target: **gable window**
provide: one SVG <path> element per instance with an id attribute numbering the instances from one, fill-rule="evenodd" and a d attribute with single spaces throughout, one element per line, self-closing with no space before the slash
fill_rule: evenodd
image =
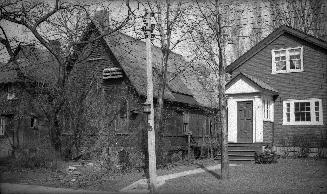
<path id="1" fill-rule="evenodd" d="M 272 50 L 272 72 L 273 74 L 282 73 L 299 72 L 303 71 L 303 47 L 298 47 L 294 48 L 291 48 L 275 50 Z"/>
<path id="2" fill-rule="evenodd" d="M 3 136 L 5 134 L 6 122 L 5 118 L 1 117 L 0 120 L 0 136 Z"/>
<path id="3" fill-rule="evenodd" d="M 283 102 L 283 124 L 286 125 L 322 125 L 323 123 L 322 116 L 322 100 L 320 99 L 310 99 L 306 100 L 287 100 Z"/>
<path id="4" fill-rule="evenodd" d="M 273 121 L 273 103 L 271 99 L 267 98 L 263 98 L 263 117 L 265 121 Z"/>

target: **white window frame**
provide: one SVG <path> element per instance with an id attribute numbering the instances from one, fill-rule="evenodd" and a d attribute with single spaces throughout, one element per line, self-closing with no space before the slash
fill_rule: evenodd
<path id="1" fill-rule="evenodd" d="M 288 99 L 283 101 L 283 125 L 323 125 L 323 114 L 322 99 L 312 98 L 310 99 L 300 100 L 292 99 Z M 295 114 L 294 103 L 296 103 L 297 102 L 309 102 L 310 104 L 310 113 L 311 121 L 295 121 Z M 316 121 L 315 104 L 315 102 L 319 102 L 319 121 Z M 289 103 L 290 103 L 290 120 L 291 121 L 287 122 L 286 109 L 286 104 Z"/>
<path id="2" fill-rule="evenodd" d="M 262 97 L 262 103 L 263 119 L 265 121 L 269 121 L 273 122 L 274 120 L 274 105 L 273 101 L 271 97 Z"/>
<path id="3" fill-rule="evenodd" d="M 278 49 L 274 49 L 270 52 L 272 52 L 272 74 L 286 73 L 297 72 L 303 72 L 303 46 L 299 46 L 299 47 L 286 48 Z M 290 69 L 290 52 L 288 52 L 292 49 L 299 49 L 299 48 L 301 49 L 300 58 L 301 60 L 300 69 Z M 286 52 L 286 70 L 282 70 L 278 71 L 276 70 L 275 57 L 275 52 L 278 51 L 282 51 L 285 50 Z"/>

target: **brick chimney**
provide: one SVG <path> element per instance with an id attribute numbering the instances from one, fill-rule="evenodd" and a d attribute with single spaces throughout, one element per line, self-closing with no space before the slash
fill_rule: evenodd
<path id="1" fill-rule="evenodd" d="M 94 20 L 98 22 L 102 28 L 103 29 L 105 30 L 109 28 L 109 15 L 107 10 L 103 8 L 100 7 L 96 9 L 94 16 Z"/>

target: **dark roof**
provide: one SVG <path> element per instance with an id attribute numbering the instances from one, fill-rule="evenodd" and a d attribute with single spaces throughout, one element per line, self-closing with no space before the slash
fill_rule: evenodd
<path id="1" fill-rule="evenodd" d="M 249 81 L 256 85 L 257 86 L 262 89 L 270 92 L 275 94 L 279 94 L 277 93 L 279 92 L 266 83 L 253 76 L 251 76 L 247 74 L 241 72 L 238 74 L 233 78 L 226 84 L 226 89 L 228 88 L 234 83 L 238 80 L 242 78 L 244 78 Z"/>
<path id="2" fill-rule="evenodd" d="M 34 45 L 28 45 L 24 46 L 19 46 L 16 51 L 17 55 L 16 57 L 18 65 L 20 70 L 29 80 L 44 83 L 55 83 L 57 79 L 56 72 L 58 72 L 58 68 L 59 66 L 57 62 L 50 52 L 45 49 L 35 47 Z M 0 65 L 0 83 L 7 83 L 20 82 L 24 80 L 18 75 L 13 62 L 9 61 L 8 63 Z"/>
<path id="3" fill-rule="evenodd" d="M 139 94 L 146 95 L 146 54 L 145 50 L 146 46 L 145 42 L 136 39 L 120 32 L 116 32 L 104 37 L 105 41 L 133 85 Z M 167 75 L 168 85 L 166 89 L 164 98 L 171 101 L 181 102 L 194 105 L 199 105 L 207 107 L 213 107 L 207 101 L 203 100 L 206 96 L 204 89 L 203 91 L 196 93 L 191 90 L 190 84 L 192 84 L 199 87 L 200 83 L 194 84 L 197 78 L 178 75 L 176 76 L 173 72 L 179 67 L 186 66 L 187 64 L 183 57 L 175 53 L 171 52 L 169 55 L 168 64 L 168 71 Z M 154 71 L 153 70 L 154 90 L 154 97 L 158 97 L 159 79 L 159 74 L 161 63 L 162 54 L 161 49 L 155 46 L 152 46 L 152 60 Z M 102 29 L 96 21 L 93 22 L 101 34 Z"/>
<path id="4" fill-rule="evenodd" d="M 327 50 L 327 42 L 307 34 L 303 32 L 285 25 L 283 25 L 274 31 L 261 41 L 241 56 L 228 66 L 226 68 L 226 72 L 230 73 L 240 66 L 256 54 L 267 46 L 272 42 L 282 35 L 284 34 L 288 34 L 296 37 L 321 48 Z"/>

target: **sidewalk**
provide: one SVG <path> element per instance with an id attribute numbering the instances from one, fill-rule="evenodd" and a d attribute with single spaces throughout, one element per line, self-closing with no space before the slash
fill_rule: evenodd
<path id="1" fill-rule="evenodd" d="M 4 183 L 0 183 L 0 193 L 3 194 L 28 194 L 47 193 L 45 194 L 54 193 L 59 194 L 68 193 L 72 194 L 73 193 L 81 194 L 86 193 L 108 194 L 113 192 L 93 191 L 83 190 L 79 190 L 62 188 L 58 188 L 48 187 L 33 185 L 16 184 Z"/>
<path id="2" fill-rule="evenodd" d="M 164 181 L 168 180 L 180 177 L 185 176 L 191 175 L 199 173 L 208 172 L 210 173 L 211 171 L 216 170 L 221 168 L 221 165 L 220 164 L 216 165 L 207 167 L 203 167 L 192 170 L 185 171 L 177 173 L 169 174 L 167 175 L 157 176 L 157 187 L 161 186 L 166 182 Z M 147 193 L 149 192 L 148 187 L 148 180 L 146 179 L 141 179 L 124 188 L 120 190 L 120 192 L 133 193 Z M 237 164 L 231 164 L 228 166 L 240 166 Z"/>

